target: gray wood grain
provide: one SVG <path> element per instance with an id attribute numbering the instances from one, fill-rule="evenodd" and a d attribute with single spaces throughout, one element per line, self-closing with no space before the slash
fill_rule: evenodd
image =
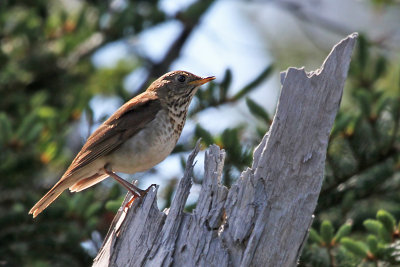
<path id="1" fill-rule="evenodd" d="M 191 214 L 183 211 L 192 184 L 191 177 L 195 157 L 199 149 L 199 143 L 189 157 L 184 176 L 178 186 L 176 194 L 169 210 L 159 211 L 156 204 L 157 189 L 148 193 L 144 199 L 135 201 L 127 212 L 120 210 L 117 214 L 102 247 L 94 261 L 93 266 L 286 266 L 295 266 L 307 237 L 313 214 L 321 188 L 329 134 L 339 107 L 353 49 L 358 34 L 352 34 L 337 44 L 332 50 L 320 69 L 309 73 L 302 69 L 290 68 L 281 75 L 282 89 L 276 113 L 270 129 L 254 152 L 254 160 L 252 166 L 244 171 L 230 189 L 220 185 L 225 152 L 215 145 L 209 147 L 206 152 L 204 178 L 197 206 Z"/>

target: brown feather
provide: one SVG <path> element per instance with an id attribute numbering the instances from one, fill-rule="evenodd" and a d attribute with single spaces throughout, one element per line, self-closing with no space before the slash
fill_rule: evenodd
<path id="1" fill-rule="evenodd" d="M 145 92 L 130 100 L 120 108 L 95 131 L 89 138 L 81 150 L 75 158 L 66 172 L 63 176 L 63 180 L 78 170 L 92 162 L 96 159 L 102 156 L 105 156 L 116 149 L 128 139 L 146 126 L 150 121 L 154 119 L 156 115 L 161 109 L 161 104 L 154 93 Z"/>
<path id="2" fill-rule="evenodd" d="M 72 185 L 73 181 L 71 180 L 60 180 L 35 204 L 29 212 L 29 214 L 32 214 L 34 219 L 38 214 L 39 214 L 53 202 L 62 192 L 70 186 Z"/>
<path id="3" fill-rule="evenodd" d="M 35 217 L 45 209 L 49 205 L 67 188 L 71 188 L 71 191 L 80 191 L 89 187 L 108 177 L 103 174 L 99 175 L 95 173 L 88 177 L 80 177 L 77 172 L 95 160 L 112 152 L 128 139 L 145 127 L 148 123 L 154 119 L 156 115 L 161 109 L 161 105 L 159 100 L 154 92 L 144 92 L 126 103 L 122 106 L 108 119 L 90 136 L 81 150 L 75 158 L 65 173 L 55 186 L 41 199 L 36 203 L 29 213 Z"/>
<path id="4" fill-rule="evenodd" d="M 79 180 L 79 181 L 70 187 L 69 188 L 71 192 L 79 192 L 88 188 L 100 182 L 108 177 L 108 175 L 106 174 L 101 174 L 103 175 L 97 174 L 93 175 L 93 176 Z"/>
<path id="5" fill-rule="evenodd" d="M 131 158 L 125 154 L 138 152 L 134 156 L 135 161 L 140 161 L 140 167 L 146 169 L 158 163 L 170 153 L 182 130 L 186 117 L 187 108 L 194 94 L 201 85 L 216 78 L 214 77 L 202 78 L 193 74 L 183 71 L 168 72 L 152 83 L 146 91 L 126 103 L 121 107 L 94 132 L 88 139 L 65 173 L 53 188 L 40 200 L 33 207 L 30 212 L 35 217 L 58 197 L 67 187 L 72 191 L 79 191 L 87 188 L 99 182 L 107 177 L 102 169 L 106 165 L 113 165 L 120 170 L 139 170 L 138 166 L 130 167 Z M 131 142 L 126 142 L 134 135 L 145 129 L 144 135 L 154 135 L 158 137 L 162 135 L 164 139 L 158 138 L 158 144 L 153 144 L 153 138 L 146 143 L 136 142 L 133 147 Z M 161 110 L 165 111 L 161 116 L 166 123 L 152 122 Z M 164 117 L 167 113 L 170 121 Z M 116 151 L 122 146 L 120 152 Z M 179 78 L 184 75 L 184 80 Z M 164 128 L 169 121 L 168 127 Z"/>

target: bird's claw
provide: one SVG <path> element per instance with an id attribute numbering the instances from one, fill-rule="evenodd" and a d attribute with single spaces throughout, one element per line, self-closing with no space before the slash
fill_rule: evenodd
<path id="1" fill-rule="evenodd" d="M 136 198 L 142 198 L 149 192 L 152 187 L 156 187 L 158 185 L 154 184 L 151 184 L 148 188 L 144 190 L 140 190 L 138 193 L 134 194 L 131 192 L 133 195 L 131 199 L 126 203 L 124 207 L 124 211 L 130 208 L 132 204 Z"/>

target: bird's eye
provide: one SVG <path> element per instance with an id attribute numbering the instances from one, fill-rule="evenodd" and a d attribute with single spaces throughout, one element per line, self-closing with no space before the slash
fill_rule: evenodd
<path id="1" fill-rule="evenodd" d="M 179 75 L 177 78 L 178 81 L 180 82 L 184 82 L 186 79 L 186 77 L 182 75 Z"/>

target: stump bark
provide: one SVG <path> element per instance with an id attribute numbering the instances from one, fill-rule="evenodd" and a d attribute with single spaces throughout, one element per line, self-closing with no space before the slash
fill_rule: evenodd
<path id="1" fill-rule="evenodd" d="M 329 136 L 340 102 L 357 34 L 353 33 L 337 44 L 319 69 L 308 73 L 302 69 L 290 68 L 281 75 L 282 90 L 272 125 L 254 152 L 252 166 L 244 170 L 233 186 L 229 189 L 220 184 L 225 152 L 215 145 L 209 147 L 206 152 L 203 184 L 196 208 L 191 214 L 183 211 L 192 184 L 191 177 L 195 157 L 199 150 L 199 143 L 189 157 L 184 175 L 179 184 L 170 209 L 162 212 L 157 209 L 157 188 L 149 192 L 144 199 L 136 201 L 126 213 L 122 209 L 117 213 L 102 246 L 92 266 L 289 266 L 295 266 L 306 241 L 323 180 L 324 166 Z M 121 207 L 124 207 L 130 196 L 128 196 Z"/>

